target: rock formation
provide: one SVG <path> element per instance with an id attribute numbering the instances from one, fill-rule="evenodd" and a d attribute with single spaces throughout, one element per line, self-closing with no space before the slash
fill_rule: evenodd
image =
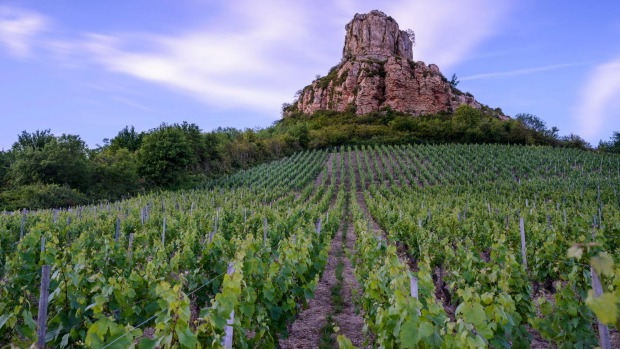
<path id="1" fill-rule="evenodd" d="M 478 109 L 482 107 L 471 94 L 462 92 L 452 86 L 441 73 L 438 66 L 433 64 L 427 65 L 423 62 L 413 60 L 413 44 L 406 32 L 400 30 L 395 20 L 379 11 L 375 10 L 367 14 L 356 14 L 351 22 L 346 25 L 346 34 L 342 60 L 339 64 L 331 69 L 327 76 L 318 79 L 302 90 L 297 100 L 287 111 L 297 110 L 306 114 L 311 114 L 318 110 L 333 110 L 337 111 L 354 110 L 358 114 L 365 114 L 388 106 L 394 110 L 417 115 L 455 110 L 459 105 L 466 104 Z"/>

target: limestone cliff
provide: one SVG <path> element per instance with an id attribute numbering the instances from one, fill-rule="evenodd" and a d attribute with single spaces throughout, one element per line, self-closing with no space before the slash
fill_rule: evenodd
<path id="1" fill-rule="evenodd" d="M 346 25 L 346 34 L 342 60 L 338 65 L 331 69 L 327 76 L 317 79 L 302 90 L 297 101 L 289 109 L 311 114 L 318 110 L 331 110 L 342 111 L 354 109 L 357 114 L 365 114 L 387 106 L 395 110 L 416 115 L 453 110 L 464 103 L 478 109 L 482 107 L 471 94 L 461 92 L 453 87 L 441 73 L 438 66 L 433 64 L 427 65 L 423 62 L 413 60 L 413 44 L 405 31 L 401 31 L 395 20 L 381 12 L 374 10 L 367 14 L 356 14 L 351 22 Z"/>

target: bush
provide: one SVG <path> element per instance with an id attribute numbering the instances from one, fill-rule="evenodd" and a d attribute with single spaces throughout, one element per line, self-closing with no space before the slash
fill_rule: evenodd
<path id="1" fill-rule="evenodd" d="M 186 169 L 195 163 L 198 155 L 193 150 L 190 141 L 181 127 L 177 125 L 163 125 L 152 131 L 144 137 L 141 147 L 138 153 L 138 168 L 139 174 L 152 184 L 159 186 L 175 185 L 180 180 Z"/>
<path id="2" fill-rule="evenodd" d="M 0 193 L 0 209 L 10 211 L 26 208 L 32 210 L 52 207 L 57 208 L 67 207 L 80 205 L 84 205 L 88 203 L 88 198 L 83 194 L 76 190 L 64 186 L 60 186 L 56 184 L 38 185 L 30 185 L 22 186 Z"/>

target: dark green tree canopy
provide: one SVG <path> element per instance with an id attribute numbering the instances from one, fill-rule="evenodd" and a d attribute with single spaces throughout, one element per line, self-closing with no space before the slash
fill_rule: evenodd
<path id="1" fill-rule="evenodd" d="M 183 170 L 195 163 L 197 154 L 193 153 L 192 142 L 189 137 L 184 131 L 183 127 L 176 125 L 169 125 L 163 124 L 156 129 L 150 131 L 144 138 L 138 156 L 139 167 L 138 168 L 140 174 L 147 180 L 158 185 L 169 185 L 177 183 L 180 179 L 180 175 L 184 172 Z"/>
<path id="2" fill-rule="evenodd" d="M 620 132 L 616 131 L 615 131 L 609 141 L 605 142 L 606 141 L 601 141 L 599 144 L 599 150 L 606 151 L 606 152 L 619 153 L 620 155 Z"/>
<path id="3" fill-rule="evenodd" d="M 126 126 L 117 135 L 117 136 L 110 140 L 110 144 L 109 147 L 114 150 L 123 148 L 128 150 L 131 152 L 137 151 L 140 147 L 144 136 L 144 132 L 140 133 L 136 132 L 133 125 L 132 127 Z"/>
<path id="4" fill-rule="evenodd" d="M 40 148 L 28 146 L 21 148 L 22 150 L 15 152 L 15 161 L 10 170 L 10 175 L 14 182 L 19 185 L 46 184 L 54 184 L 63 185 L 82 190 L 88 189 L 89 185 L 88 177 L 89 172 L 86 143 L 77 135 L 70 135 L 64 134 L 58 138 L 50 134 L 50 138 L 46 142 L 44 146 Z"/>
<path id="5" fill-rule="evenodd" d="M 19 136 L 18 134 L 18 140 L 12 145 L 12 150 L 17 151 L 23 151 L 28 149 L 39 150 L 43 149 L 45 145 L 53 141 L 55 138 L 50 129 L 46 129 L 41 131 L 40 130 L 30 133 L 24 130 Z"/>

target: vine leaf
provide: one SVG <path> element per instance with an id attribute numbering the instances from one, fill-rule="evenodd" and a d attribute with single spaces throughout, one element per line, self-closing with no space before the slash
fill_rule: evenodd
<path id="1" fill-rule="evenodd" d="M 586 300 L 586 304 L 591 308 L 601 322 L 605 324 L 612 324 L 616 323 L 618 310 L 617 308 L 616 297 L 611 293 L 603 293 L 600 297 L 595 297 L 593 289 L 588 292 L 588 296 Z"/>

